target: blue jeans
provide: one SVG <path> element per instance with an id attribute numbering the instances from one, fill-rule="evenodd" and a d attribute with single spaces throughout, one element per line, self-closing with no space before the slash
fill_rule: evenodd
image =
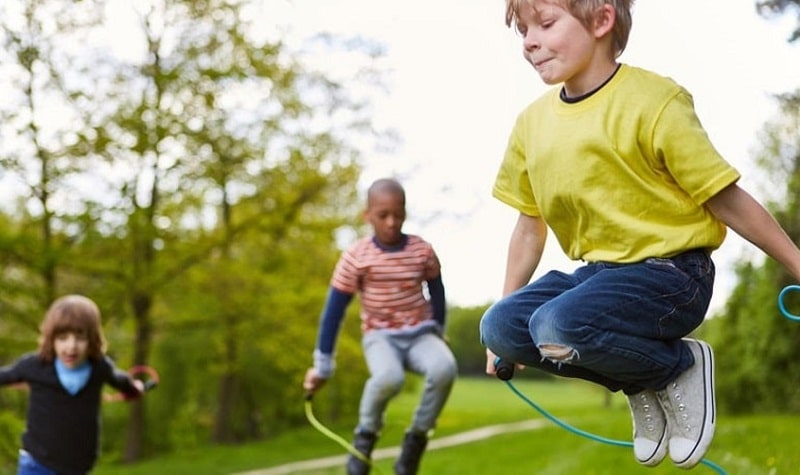
<path id="1" fill-rule="evenodd" d="M 450 393 L 457 374 L 457 366 L 455 358 L 444 340 L 436 334 L 432 326 L 417 331 L 403 332 L 376 330 L 366 333 L 362 340 L 364 355 L 371 375 L 365 384 L 360 404 L 358 430 L 379 433 L 383 426 L 384 413 L 389 401 L 400 392 L 404 383 L 405 370 L 408 370 L 424 376 L 424 386 L 420 402 L 415 411 L 410 430 L 418 432 L 427 432 L 435 427 L 436 421 Z"/>
<path id="2" fill-rule="evenodd" d="M 537 368 L 560 376 L 584 379 L 605 386 L 610 390 L 633 394 L 645 389 L 663 389 L 693 363 L 693 357 L 681 339 L 701 324 L 711 299 L 715 270 L 710 256 L 703 250 L 694 250 L 669 258 L 652 258 L 634 264 L 593 263 L 580 267 L 571 274 L 553 271 L 500 300 L 487 310 L 480 323 L 481 343 L 502 359 Z M 568 349 L 568 357 L 556 359 L 542 349 L 552 350 L 553 346 Z"/>
<path id="3" fill-rule="evenodd" d="M 33 458 L 26 450 L 19 450 L 19 457 L 17 475 L 58 475 L 57 472 L 46 467 Z"/>

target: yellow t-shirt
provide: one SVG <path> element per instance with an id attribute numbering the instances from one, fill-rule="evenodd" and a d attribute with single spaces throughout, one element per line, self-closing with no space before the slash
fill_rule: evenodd
<path id="1" fill-rule="evenodd" d="M 726 227 L 703 204 L 714 195 L 739 179 L 740 175 L 713 147 L 695 112 L 691 95 L 672 80 L 639 68 L 622 65 L 609 82 L 589 97 L 576 103 L 567 103 L 559 98 L 559 88 L 555 88 L 531 104 L 518 116 L 493 188 L 493 196 L 527 215 L 542 217 L 555 234 L 563 250 L 570 258 L 593 262 L 637 262 L 650 257 L 668 257 L 695 248 L 717 249 L 725 239 Z"/>

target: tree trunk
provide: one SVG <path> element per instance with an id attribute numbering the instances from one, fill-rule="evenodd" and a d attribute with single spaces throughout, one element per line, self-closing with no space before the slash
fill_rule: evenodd
<path id="1" fill-rule="evenodd" d="M 138 293 L 134 297 L 132 302 L 135 320 L 137 325 L 134 343 L 134 365 L 146 365 L 147 363 L 152 334 L 152 327 L 150 313 L 152 305 L 152 296 L 145 293 Z M 130 417 L 128 423 L 123 459 L 124 463 L 132 463 L 142 458 L 144 446 L 145 421 L 143 400 L 139 399 L 131 402 Z"/>
<path id="2" fill-rule="evenodd" d="M 217 407 L 212 437 L 215 443 L 231 443 L 235 441 L 235 436 L 232 427 L 232 415 L 236 398 L 238 378 L 236 369 L 238 352 L 234 333 L 235 317 L 229 316 L 224 317 L 226 335 L 225 340 L 224 373 L 221 378 L 219 387 Z"/>
<path id="3" fill-rule="evenodd" d="M 234 442 L 234 435 L 231 426 L 231 415 L 235 397 L 236 387 L 236 376 L 231 372 L 227 372 L 221 377 L 218 396 L 218 400 L 213 432 L 212 438 L 215 443 L 225 444 Z"/>

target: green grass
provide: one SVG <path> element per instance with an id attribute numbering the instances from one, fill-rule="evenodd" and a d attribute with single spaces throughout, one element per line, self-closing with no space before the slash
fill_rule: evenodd
<path id="1" fill-rule="evenodd" d="M 428 451 L 424 457 L 420 475 L 501 475 L 534 474 L 538 475 L 687 474 L 686 470 L 675 468 L 668 459 L 657 468 L 645 468 L 635 463 L 630 448 L 608 445 L 584 438 L 547 421 L 541 429 L 502 435 L 463 445 Z M 234 447 L 215 447 L 148 460 L 131 466 L 118 466 L 102 461 L 93 475 L 140 475 L 158 473 L 174 475 L 219 475 L 276 466 L 296 461 L 344 454 L 340 446 L 309 426 L 263 442 Z M 796 448 L 800 435 L 800 415 L 765 415 L 734 417 L 719 413 L 716 438 L 706 457 L 730 475 L 774 475 L 798 473 L 800 457 Z M 602 389 L 579 381 L 536 382 L 517 380 L 516 384 L 520 391 L 557 417 L 585 431 L 615 440 L 630 441 L 630 418 L 624 396 L 617 394 L 608 399 Z M 488 378 L 460 378 L 440 419 L 435 439 L 483 426 L 542 417 L 502 383 Z M 418 398 L 418 390 L 402 393 L 390 406 L 378 448 L 398 445 Z M 392 474 L 391 459 L 376 462 L 375 475 Z M 346 472 L 340 467 L 330 469 L 300 472 L 306 475 L 340 475 Z M 348 440 L 353 427 L 349 426 L 330 427 Z M 699 474 L 721 473 L 708 466 L 700 465 L 691 472 Z"/>

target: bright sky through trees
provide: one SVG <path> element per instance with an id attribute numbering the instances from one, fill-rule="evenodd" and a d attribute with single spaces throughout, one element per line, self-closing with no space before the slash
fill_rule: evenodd
<path id="1" fill-rule="evenodd" d="M 516 213 L 490 197 L 490 189 L 513 121 L 520 110 L 547 88 L 521 57 L 521 40 L 503 24 L 503 2 L 499 0 L 410 0 L 402 2 L 271 0 L 264 2 L 260 33 L 273 38 L 284 37 L 298 49 L 312 35 L 323 32 L 369 37 L 386 45 L 386 54 L 379 66 L 387 72 L 388 95 L 376 97 L 376 125 L 396 129 L 403 141 L 398 150 L 369 152 L 361 187 L 380 176 L 395 175 L 407 186 L 410 216 L 405 231 L 421 234 L 435 244 L 442 260 L 449 301 L 457 305 L 478 305 L 500 297 L 507 243 Z M 800 88 L 800 47 L 786 43 L 794 18 L 766 19 L 757 16 L 753 0 L 640 0 L 635 4 L 633 34 L 621 60 L 674 78 L 693 94 L 700 118 L 720 152 L 745 174 L 741 185 L 762 200 L 772 185 L 759 178 L 751 157 L 761 125 L 777 111 L 770 95 Z M 109 10 L 112 27 L 96 40 L 131 58 L 144 52 L 125 48 L 142 42 L 127 37 L 138 31 L 129 1 L 113 0 Z M 716 254 L 718 277 L 715 305 L 720 304 L 731 285 L 731 263 L 742 254 L 761 257 L 757 251 L 733 234 Z M 569 270 L 576 265 L 565 259 L 552 235 L 537 275 L 553 267 Z M 338 58 L 316 57 L 313 65 L 334 74 L 352 65 Z M 0 201 L 6 200 L 11 187 L 0 172 Z"/>

